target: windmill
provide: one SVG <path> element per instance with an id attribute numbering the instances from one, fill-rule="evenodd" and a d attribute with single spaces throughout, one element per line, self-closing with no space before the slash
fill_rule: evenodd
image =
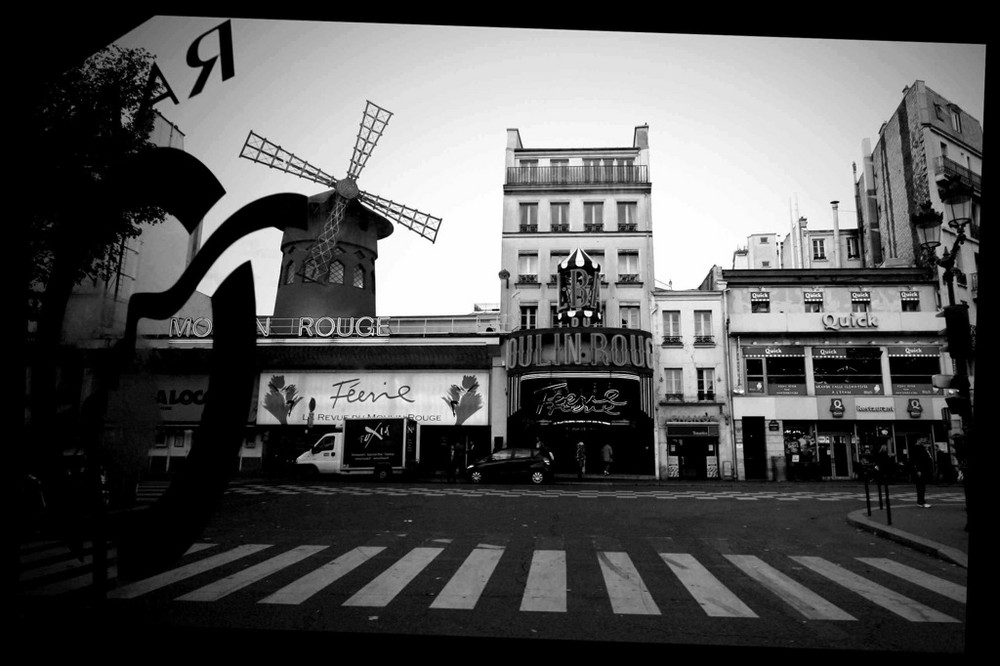
<path id="1" fill-rule="evenodd" d="M 357 181 L 393 113 L 371 102 L 367 101 L 346 176 L 339 180 L 251 130 L 240 153 L 241 157 L 332 188 L 332 204 L 320 230 L 306 250 L 304 260 L 299 262 L 297 274 L 303 284 L 311 283 L 326 286 L 341 237 L 347 235 L 344 221 L 351 219 L 351 204 L 356 201 L 377 216 L 396 223 L 434 243 L 442 220 L 440 218 L 360 189 Z M 387 230 L 379 233 L 380 238 L 391 233 L 391 224 L 382 223 Z M 376 254 L 372 245 L 372 263 Z M 374 296 L 372 292 L 371 304 L 373 310 Z"/>

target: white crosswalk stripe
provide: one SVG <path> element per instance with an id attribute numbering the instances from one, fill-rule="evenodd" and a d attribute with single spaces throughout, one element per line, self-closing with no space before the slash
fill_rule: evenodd
<path id="1" fill-rule="evenodd" d="M 876 583 L 851 572 L 822 558 L 813 556 L 792 556 L 793 560 L 800 563 L 882 607 L 908 620 L 916 622 L 958 622 L 958 620 L 917 602 Z"/>
<path id="2" fill-rule="evenodd" d="M 756 614 L 729 590 L 710 572 L 692 556 L 688 554 L 674 554 L 660 553 L 660 556 L 707 614 L 712 617 L 732 617 L 757 618 Z"/>
<path id="3" fill-rule="evenodd" d="M 856 620 L 852 616 L 764 562 L 757 557 L 745 555 L 725 555 L 725 557 L 742 571 L 786 602 L 808 619 L 825 620 Z"/>
<path id="4" fill-rule="evenodd" d="M 963 586 L 951 582 L 916 569 L 885 558 L 869 558 L 859 557 L 858 560 L 920 586 L 962 603 L 967 603 L 967 589 Z"/>
<path id="5" fill-rule="evenodd" d="M 386 548 L 381 547 L 361 547 L 355 548 L 261 600 L 258 603 L 295 605 L 305 601 L 384 550 Z"/>
<path id="6" fill-rule="evenodd" d="M 560 550 L 535 550 L 533 555 L 526 585 L 522 598 L 520 611 L 558 612 L 565 613 L 567 609 L 566 568 L 566 559 L 565 552 Z"/>
<path id="7" fill-rule="evenodd" d="M 489 535 L 469 544 L 436 536 L 424 545 L 407 547 L 414 534 L 380 535 L 368 544 L 352 548 L 318 544 L 291 546 L 274 556 L 265 556 L 276 544 L 243 544 L 206 556 L 201 552 L 221 544 L 195 543 L 175 568 L 139 581 L 117 584 L 116 549 L 109 547 L 109 600 L 130 600 L 215 571 L 219 577 L 172 598 L 177 602 L 216 602 L 240 590 L 256 603 L 291 606 L 322 603 L 324 590 L 353 573 L 349 587 L 339 584 L 340 593 L 350 594 L 343 607 L 382 608 L 400 598 L 414 581 L 421 580 L 409 601 L 428 595 L 427 610 L 474 611 L 486 597 L 492 603 L 511 599 L 510 578 L 494 579 L 502 564 L 528 572 L 517 591 L 520 612 L 567 613 L 571 609 L 568 564 L 570 551 L 562 538 L 538 538 L 532 547 L 511 546 L 509 534 Z M 966 587 L 888 558 L 859 557 L 839 564 L 817 556 L 725 553 L 709 568 L 692 553 L 669 552 L 662 543 L 654 543 L 655 560 L 635 560 L 618 541 L 601 537 L 585 548 L 597 567 L 574 568 L 574 575 L 599 576 L 595 581 L 616 616 L 655 616 L 671 613 L 689 613 L 699 607 L 706 617 L 758 619 L 768 598 L 775 599 L 809 621 L 853 621 L 872 612 L 871 604 L 905 621 L 955 623 L 956 604 L 966 604 Z M 82 590 L 93 583 L 92 560 L 81 562 L 67 552 L 42 544 L 23 553 L 21 579 L 25 596 L 48 597 Z M 901 588 L 916 586 L 936 593 L 951 610 L 946 613 L 917 601 L 886 585 Z M 668 606 L 658 605 L 655 591 L 679 584 L 691 598 L 671 601 Z M 818 584 L 829 592 L 831 583 L 854 594 L 839 596 L 837 606 L 816 592 Z M 253 595 L 254 587 L 274 579 L 285 585 L 268 595 Z M 726 583 L 744 575 L 751 580 L 730 589 Z M 857 612 L 842 600 L 856 598 Z M 763 595 L 746 593 L 756 585 Z M 587 583 L 588 597 L 595 588 Z M 439 558 L 446 550 L 451 557 Z"/>
<path id="8" fill-rule="evenodd" d="M 445 549 L 439 547 L 419 547 L 413 549 L 391 567 L 376 578 L 345 602 L 344 606 L 382 607 L 387 605 L 432 561 Z"/>

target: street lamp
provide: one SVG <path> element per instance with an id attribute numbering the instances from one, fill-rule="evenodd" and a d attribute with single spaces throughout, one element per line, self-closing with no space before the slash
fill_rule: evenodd
<path id="1" fill-rule="evenodd" d="M 947 285 L 948 303 L 942 314 L 945 318 L 948 349 L 953 361 L 954 373 L 947 381 L 948 387 L 957 393 L 946 398 L 949 409 L 961 417 L 966 460 L 971 448 L 973 429 L 973 416 L 968 365 L 972 355 L 971 331 L 967 303 L 956 304 L 953 284 L 957 271 L 955 265 L 961 245 L 966 241 L 965 226 L 971 223 L 972 197 L 971 188 L 956 178 L 951 178 L 939 185 L 939 194 L 949 214 L 948 226 L 955 232 L 956 237 L 951 249 L 945 248 L 941 257 L 937 256 L 936 248 L 941 245 L 940 237 L 943 215 L 933 210 L 929 201 L 922 204 L 919 211 L 911 217 L 925 262 L 933 269 L 937 267 L 943 268 L 942 281 Z"/>

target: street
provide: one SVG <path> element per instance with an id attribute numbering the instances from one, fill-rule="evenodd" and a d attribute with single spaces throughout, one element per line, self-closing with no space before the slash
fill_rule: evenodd
<path id="1" fill-rule="evenodd" d="M 164 638 L 182 631 L 294 632 L 308 636 L 474 639 L 543 639 L 581 643 L 634 643 L 713 648 L 817 649 L 962 654 L 964 647 L 967 570 L 850 527 L 844 516 L 865 505 L 862 487 L 814 484 L 798 486 L 681 484 L 665 486 L 394 484 L 319 480 L 307 482 L 240 482 L 233 485 L 202 539 L 168 572 L 138 581 L 117 581 L 113 565 L 108 600 L 85 607 L 113 632 L 142 632 Z M 57 557 L 58 545 L 35 544 L 22 550 L 22 603 L 30 619 L 84 599 L 86 572 Z M 935 503 L 963 501 L 961 491 L 943 488 L 931 495 Z"/>

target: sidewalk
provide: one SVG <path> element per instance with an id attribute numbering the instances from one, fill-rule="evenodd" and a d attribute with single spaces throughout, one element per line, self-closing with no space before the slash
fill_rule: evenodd
<path id="1" fill-rule="evenodd" d="M 956 564 L 968 568 L 969 533 L 965 529 L 967 522 L 965 503 L 934 503 L 933 490 L 929 486 L 927 496 L 931 508 L 922 508 L 909 501 L 895 501 L 891 494 L 888 508 L 879 508 L 877 492 L 872 492 L 871 517 L 866 508 L 851 512 L 847 517 L 847 522 L 855 527 L 869 531 Z"/>

